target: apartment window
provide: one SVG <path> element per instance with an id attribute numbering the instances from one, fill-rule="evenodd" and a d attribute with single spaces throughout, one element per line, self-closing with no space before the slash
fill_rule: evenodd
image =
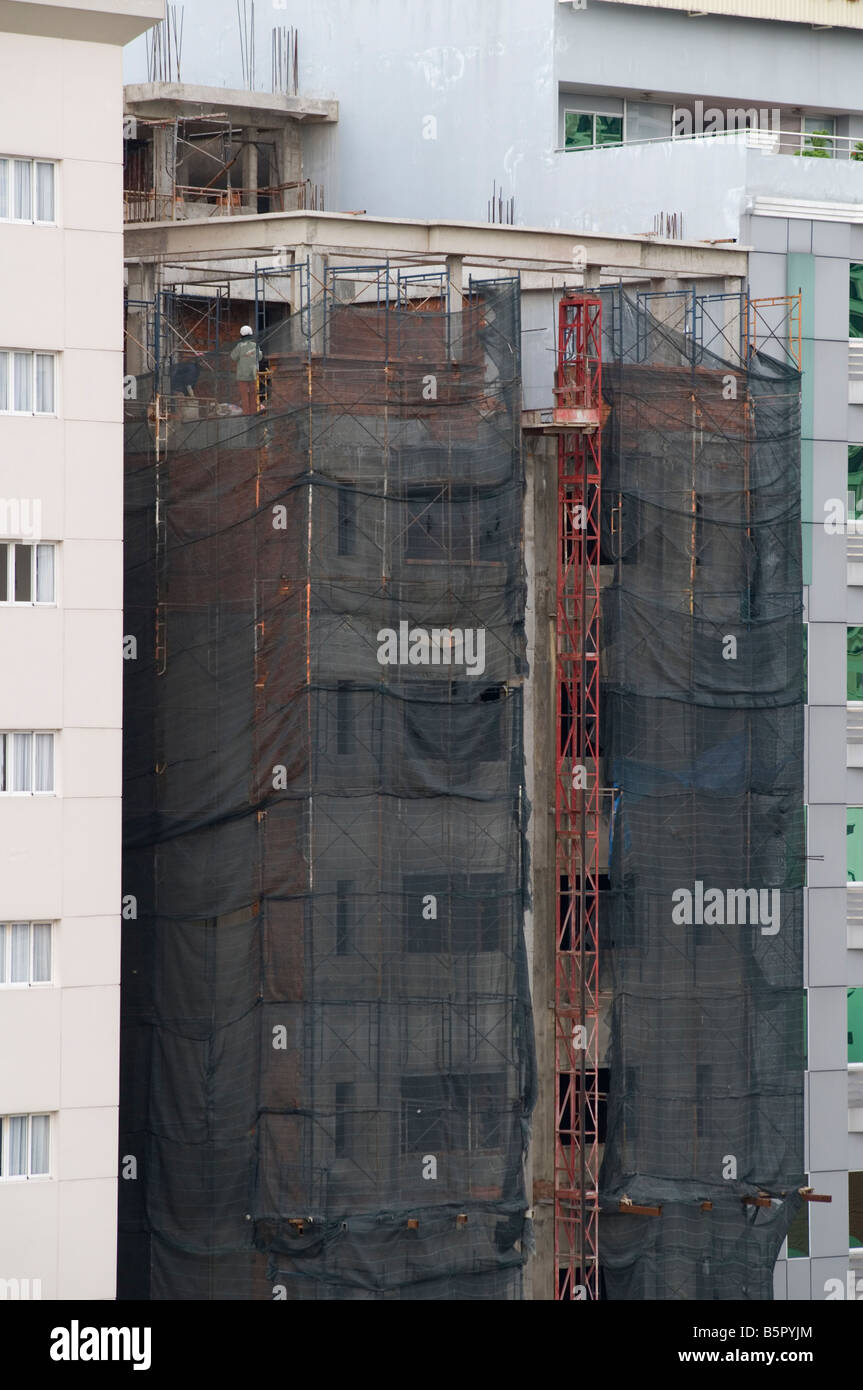
<path id="1" fill-rule="evenodd" d="M 863 264 L 852 262 L 849 267 L 849 339 L 863 338 Z M 863 450 L 863 445 L 849 446 L 849 475 L 852 465 L 850 455 L 856 451 Z"/>
<path id="2" fill-rule="evenodd" d="M 855 626 L 848 626 L 847 631 L 847 673 L 846 698 L 849 703 L 863 701 L 863 627 Z"/>
<path id="3" fill-rule="evenodd" d="M 440 954 L 449 950 L 450 918 L 450 881 L 446 876 L 427 874 L 406 875 L 403 879 L 404 926 L 404 945 L 407 953 Z"/>
<path id="4" fill-rule="evenodd" d="M 354 753 L 355 749 L 353 710 L 353 683 L 349 681 L 339 681 L 337 685 L 336 700 L 336 732 L 337 752 L 341 755 Z"/>
<path id="5" fill-rule="evenodd" d="M 863 1171 L 850 1171 L 848 1175 L 849 1191 L 849 1249 L 857 1249 L 863 1247 Z"/>
<path id="6" fill-rule="evenodd" d="M 564 116 L 564 145 L 567 150 L 609 145 L 619 145 L 623 143 L 623 116 L 578 111 L 566 110 Z"/>
<path id="7" fill-rule="evenodd" d="M 345 955 L 349 953 L 351 938 L 351 909 L 354 897 L 354 880 L 337 880 L 336 909 L 336 954 Z"/>
<path id="8" fill-rule="evenodd" d="M 10 157 L 0 157 L 0 219 L 23 222 L 51 223 L 55 221 L 55 166 L 53 162 Z"/>
<path id="9" fill-rule="evenodd" d="M 696 1136 L 700 1139 L 709 1138 L 712 1133 L 713 1066 L 707 1064 L 696 1064 Z"/>
<path id="10" fill-rule="evenodd" d="M 37 605 L 52 605 L 55 601 L 55 546 L 52 544 L 17 542 L 0 542 L 0 604 Z"/>
<path id="11" fill-rule="evenodd" d="M 853 522 L 859 517 L 863 525 L 863 444 L 848 445 L 847 515 L 849 522 Z M 863 328 L 858 336 L 863 337 Z"/>
<path id="12" fill-rule="evenodd" d="M 804 117 L 803 125 L 804 137 L 802 152 L 804 156 L 832 158 L 834 151 L 835 117 L 815 114 Z"/>
<path id="13" fill-rule="evenodd" d="M 25 986 L 49 984 L 52 979 L 52 925 L 45 922 L 0 922 L 0 986 Z"/>
<path id="14" fill-rule="evenodd" d="M 788 1229 L 786 1251 L 788 1259 L 805 1258 L 810 1257 L 809 1222 L 809 1203 L 804 1201 L 800 1205 L 797 1214 Z M 807 1175 L 806 1181 L 808 1186 L 809 1179 Z"/>
<path id="15" fill-rule="evenodd" d="M 353 1128 L 354 1084 L 349 1082 L 340 1082 L 336 1084 L 335 1103 L 335 1124 L 334 1145 L 336 1157 L 350 1157 L 353 1149 Z"/>
<path id="16" fill-rule="evenodd" d="M 848 1060 L 849 1064 L 858 1064 L 863 1063 L 863 987 L 851 987 L 847 993 L 847 1038 Z"/>
<path id="17" fill-rule="evenodd" d="M 0 353 L 0 413 L 30 415 L 51 415 L 55 413 L 55 401 L 56 353 L 3 349 Z"/>
<path id="18" fill-rule="evenodd" d="M 353 556 L 355 552 L 356 518 L 356 496 L 353 486 L 348 484 L 341 484 L 338 489 L 338 555 L 343 556 Z"/>
<path id="19" fill-rule="evenodd" d="M 54 792 L 54 734 L 45 732 L 16 731 L 12 732 L 0 732 L 0 794 L 49 794 Z"/>
<path id="20" fill-rule="evenodd" d="M 0 1116 L 0 1180 L 24 1179 L 49 1176 L 50 1171 L 50 1115 L 43 1114 Z"/>
<path id="21" fill-rule="evenodd" d="M 649 102 L 626 100 L 625 105 L 625 141 L 655 140 L 671 138 L 674 132 L 674 109 L 671 105 Z"/>

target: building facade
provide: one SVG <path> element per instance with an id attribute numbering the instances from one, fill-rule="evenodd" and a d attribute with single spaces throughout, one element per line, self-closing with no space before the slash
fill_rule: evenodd
<path id="1" fill-rule="evenodd" d="M 858 898 L 863 772 L 860 763 L 862 566 L 854 527 L 863 426 L 858 340 L 860 267 L 863 262 L 863 127 L 858 76 L 863 20 L 850 0 L 791 0 L 779 7 L 720 0 L 693 13 L 682 3 L 631 4 L 629 0 L 545 1 L 528 9 L 514 0 L 417 8 L 391 3 L 353 6 L 350 37 L 315 3 L 294 5 L 303 87 L 311 96 L 339 101 L 339 122 L 302 130 L 303 174 L 326 191 L 326 206 L 398 217 L 509 221 L 520 225 L 750 246 L 748 296 L 756 301 L 775 300 L 802 357 L 804 607 L 808 659 L 807 762 L 806 1013 L 807 1017 L 806 1168 L 811 1185 L 832 1200 L 808 1207 L 775 1271 L 777 1297 L 820 1299 L 860 1265 L 863 1158 L 859 1097 L 859 991 L 863 986 L 863 955 Z M 238 86 L 239 49 L 227 0 L 204 15 L 188 4 L 185 77 Z M 550 317 L 525 310 L 526 359 L 554 346 Z M 693 332 L 685 295 L 677 285 L 677 327 Z M 132 53 L 127 76 L 141 81 L 144 64 Z"/>
<path id="2" fill-rule="evenodd" d="M 90 0 L 70 9 L 36 1 L 0 6 L 0 253 L 4 284 L 0 322 L 0 830 L 3 841 L 0 913 L 0 1297 L 111 1299 L 116 1287 L 117 1116 L 119 1077 L 119 984 L 122 602 L 122 336 L 122 139 L 121 47 L 162 16 L 162 0 Z"/>

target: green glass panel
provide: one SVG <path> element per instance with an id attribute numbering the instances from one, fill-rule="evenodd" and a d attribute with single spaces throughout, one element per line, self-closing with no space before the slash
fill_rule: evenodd
<path id="1" fill-rule="evenodd" d="M 623 124 L 622 117 L 597 115 L 596 120 L 596 145 L 621 144 L 623 139 Z"/>
<path id="2" fill-rule="evenodd" d="M 863 1063 L 863 987 L 848 989 L 848 1063 Z"/>
<path id="3" fill-rule="evenodd" d="M 848 626 L 847 631 L 847 672 L 846 697 L 848 701 L 863 701 L 863 627 L 855 626 Z"/>
<path id="4" fill-rule="evenodd" d="M 787 1252 L 788 1258 L 805 1258 L 809 1256 L 809 1206 L 808 1202 L 802 1202 L 797 1214 L 789 1227 L 787 1241 Z"/>
<path id="5" fill-rule="evenodd" d="M 846 814 L 847 875 L 847 882 L 863 882 L 863 807 L 848 807 Z"/>
<path id="6" fill-rule="evenodd" d="M 863 1171 L 849 1172 L 848 1178 L 849 1184 L 849 1248 L 858 1248 L 863 1246 Z"/>
<path id="7" fill-rule="evenodd" d="M 863 445 L 848 445 L 848 491 L 853 502 L 855 510 L 853 515 L 863 519 Z M 849 520 L 854 518 L 849 510 Z"/>
<path id="8" fill-rule="evenodd" d="M 593 144 L 593 116 L 589 114 L 569 112 L 565 114 L 565 149 L 589 147 Z"/>
<path id="9" fill-rule="evenodd" d="M 851 263 L 849 270 L 849 338 L 863 337 L 863 264 Z"/>

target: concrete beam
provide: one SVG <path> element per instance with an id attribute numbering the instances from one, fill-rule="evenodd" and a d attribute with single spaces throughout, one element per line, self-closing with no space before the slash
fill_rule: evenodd
<path id="1" fill-rule="evenodd" d="M 165 16 L 165 0 L 0 0 L 0 33 L 4 32 L 117 45 L 125 45 L 152 27 Z"/>
<path id="2" fill-rule="evenodd" d="M 473 265 L 513 268 L 546 268 L 572 272 L 576 281 L 574 250 L 580 267 L 602 267 L 607 273 L 687 277 L 718 276 L 744 277 L 747 273 L 748 249 L 633 236 L 612 237 L 562 231 L 461 222 L 430 222 L 302 211 L 225 218 L 217 221 L 137 224 L 126 227 L 126 256 L 136 259 L 202 259 L 218 257 L 259 257 L 271 254 L 274 247 L 313 246 L 323 252 L 402 257 L 421 263 L 443 263 L 451 256 Z"/>
<path id="3" fill-rule="evenodd" d="M 266 93 L 182 83 L 148 83 L 127 85 L 124 89 L 125 114 L 158 120 L 180 117 L 205 120 L 219 115 L 239 126 L 253 126 L 257 129 L 278 129 L 290 123 L 334 123 L 338 121 L 338 102 L 334 100 L 312 99 L 275 93 Z"/>

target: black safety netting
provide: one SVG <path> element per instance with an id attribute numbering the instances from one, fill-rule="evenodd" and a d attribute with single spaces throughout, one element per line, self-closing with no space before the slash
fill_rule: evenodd
<path id="1" fill-rule="evenodd" d="M 169 367 L 134 382 L 126 423 L 126 580 L 125 809 L 121 1154 L 136 1159 L 136 1181 L 121 1181 L 121 1296 L 163 1299 L 517 1299 L 530 1236 L 523 1171 L 534 1088 L 533 1042 L 523 930 L 526 889 L 522 682 L 525 674 L 518 284 L 501 280 L 475 285 L 460 311 L 329 302 L 321 315 L 308 305 L 278 332 L 208 347 L 188 372 Z"/>
<path id="2" fill-rule="evenodd" d="M 606 1296 L 613 1299 L 771 1299 L 775 1261 L 799 1203 L 803 1174 L 804 1005 L 803 1000 L 803 647 L 800 518 L 799 373 L 773 356 L 745 352 L 737 362 L 721 361 L 616 291 L 604 295 L 604 394 L 609 410 L 603 437 L 603 549 L 601 718 L 604 782 L 613 794 L 607 891 L 603 895 L 600 940 L 601 985 L 611 1002 L 607 1130 L 601 1179 L 600 1251 Z M 630 1214 L 630 1203 L 662 1214 Z"/>

